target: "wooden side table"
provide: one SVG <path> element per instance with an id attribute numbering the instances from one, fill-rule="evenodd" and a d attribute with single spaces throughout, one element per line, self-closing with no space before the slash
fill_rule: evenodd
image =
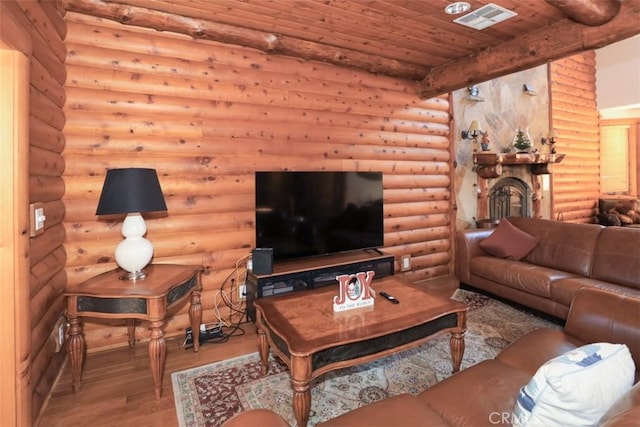
<path id="1" fill-rule="evenodd" d="M 79 317 L 85 317 L 127 320 L 129 346 L 133 347 L 135 343 L 135 319 L 149 320 L 151 329 L 151 335 L 149 343 L 149 355 L 154 384 L 155 398 L 160 399 L 162 392 L 162 380 L 166 356 L 166 345 L 164 340 L 163 325 L 167 312 L 180 304 L 190 296 L 189 316 L 193 334 L 194 352 L 199 351 L 199 331 L 202 315 L 200 295 L 202 289 L 200 275 L 202 266 L 193 266 L 156 264 L 146 267 L 147 277 L 138 281 L 121 280 L 122 270 L 118 269 L 101 274 L 82 283 L 68 288 L 65 294 L 67 301 L 67 317 L 70 325 L 68 351 L 72 371 L 73 389 L 74 393 L 80 389 L 85 350 L 85 341 Z"/>

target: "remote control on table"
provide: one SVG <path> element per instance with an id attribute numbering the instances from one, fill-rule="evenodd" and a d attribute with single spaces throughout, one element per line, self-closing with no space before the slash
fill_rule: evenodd
<path id="1" fill-rule="evenodd" d="M 394 297 L 391 295 L 383 291 L 379 292 L 379 294 L 391 302 L 395 304 L 399 304 L 399 300 Z"/>

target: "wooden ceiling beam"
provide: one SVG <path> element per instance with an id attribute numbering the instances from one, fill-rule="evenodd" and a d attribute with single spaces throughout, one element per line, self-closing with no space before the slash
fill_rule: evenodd
<path id="1" fill-rule="evenodd" d="M 485 50 L 434 68 L 426 76 L 421 83 L 419 95 L 425 99 L 536 66 L 581 52 L 598 48 L 640 34 L 640 0 L 625 0 L 622 4 L 619 13 L 607 23 L 597 27 L 587 26 L 567 19 L 489 48 Z"/>
<path id="2" fill-rule="evenodd" d="M 591 0 L 544 0 L 549 4 L 561 10 L 565 16 L 581 24 L 592 26 L 600 26 L 612 20 L 619 13 L 621 5 L 620 0 L 601 0 L 597 1 Z"/>
<path id="3" fill-rule="evenodd" d="M 219 23 L 211 20 L 164 12 L 146 7 L 124 4 L 120 1 L 96 0 L 62 0 L 63 9 L 112 20 L 125 24 L 184 34 L 194 38 L 245 46 L 266 52 L 286 55 L 306 60 L 314 60 L 412 80 L 421 80 L 420 97 L 428 98 L 542 64 L 587 50 L 595 49 L 640 33 L 640 0 L 608 0 L 604 1 L 582 0 L 545 0 L 562 11 L 569 18 L 461 58 L 433 68 L 418 64 L 369 54 L 359 51 L 282 35 L 272 32 Z M 595 22 L 608 21 L 600 26 L 589 26 Z"/>
<path id="4" fill-rule="evenodd" d="M 414 80 L 421 80 L 430 69 L 420 65 L 372 55 L 352 50 L 261 31 L 223 24 L 203 19 L 198 19 L 141 7 L 126 5 L 100 0 L 63 0 L 63 6 L 65 10 L 116 21 L 126 25 L 131 25 L 184 34 L 194 38 L 239 45 L 257 49 L 272 54 L 277 53 L 307 60 L 314 60 L 331 63 L 336 65 L 362 69 L 373 73 L 377 73 Z"/>

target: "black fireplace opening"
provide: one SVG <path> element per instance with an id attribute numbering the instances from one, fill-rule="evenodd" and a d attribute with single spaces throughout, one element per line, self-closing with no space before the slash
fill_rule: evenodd
<path id="1" fill-rule="evenodd" d="M 514 216 L 527 217 L 531 217 L 532 193 L 530 186 L 520 179 L 512 177 L 501 178 L 490 190 L 488 201 L 489 207 L 489 215 L 492 220 L 498 220 L 504 217 Z"/>

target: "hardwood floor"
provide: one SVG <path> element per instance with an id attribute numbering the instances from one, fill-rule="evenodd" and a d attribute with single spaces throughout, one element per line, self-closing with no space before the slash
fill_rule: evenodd
<path id="1" fill-rule="evenodd" d="M 147 342 L 138 343 L 134 349 L 122 348 L 86 355 L 82 378 L 82 389 L 76 394 L 72 393 L 70 367 L 67 361 L 59 379 L 54 387 L 52 395 L 35 424 L 42 427 L 63 427 L 84 426 L 98 427 L 115 426 L 120 427 L 169 426 L 178 426 L 177 422 L 170 373 L 250 353 L 257 351 L 257 338 L 254 323 L 242 323 L 244 335 L 231 337 L 227 342 L 220 344 L 204 343 L 198 353 L 182 348 L 183 338 L 167 339 L 167 356 L 163 382 L 163 396 L 157 402 L 154 397 L 153 384 L 148 356 Z M 421 285 L 443 296 L 451 296 L 459 284 L 455 276 L 421 281 Z"/>
<path id="2" fill-rule="evenodd" d="M 198 353 L 182 348 L 183 338 L 167 339 L 167 356 L 163 382 L 163 394 L 161 400 L 155 400 L 147 349 L 147 343 L 138 343 L 134 349 L 123 348 L 96 353 L 87 353 L 82 378 L 82 388 L 77 394 L 73 394 L 71 384 L 71 371 L 67 362 L 49 400 L 35 425 L 43 427 L 56 426 L 90 426 L 94 427 L 109 426 L 125 427 L 130 426 L 178 426 L 170 373 L 258 351 L 257 340 L 254 324 L 250 323 L 241 324 L 245 335 L 231 337 L 227 342 L 220 344 L 204 343 Z"/>

